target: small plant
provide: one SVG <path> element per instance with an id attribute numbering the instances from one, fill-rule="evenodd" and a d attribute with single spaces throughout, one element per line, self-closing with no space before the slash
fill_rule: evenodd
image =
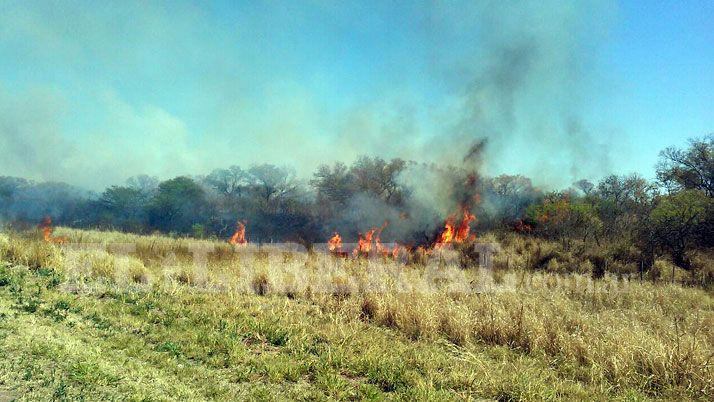
<path id="1" fill-rule="evenodd" d="M 369 296 L 365 296 L 362 300 L 360 308 L 362 317 L 368 320 L 373 320 L 376 318 L 379 311 L 379 307 L 377 303 L 373 298 Z"/>
<path id="2" fill-rule="evenodd" d="M 253 277 L 251 284 L 253 290 L 257 295 L 262 296 L 267 295 L 270 289 L 270 283 L 266 272 L 260 272 Z"/>
<path id="3" fill-rule="evenodd" d="M 180 357 L 182 353 L 179 345 L 169 341 L 167 341 L 162 343 L 157 347 L 157 351 L 162 352 L 166 352 L 170 354 L 174 357 Z"/>
<path id="4" fill-rule="evenodd" d="M 343 277 L 336 277 L 332 279 L 332 287 L 331 294 L 339 300 L 344 300 L 350 297 L 353 292 L 352 286 L 350 284 L 348 279 Z"/>

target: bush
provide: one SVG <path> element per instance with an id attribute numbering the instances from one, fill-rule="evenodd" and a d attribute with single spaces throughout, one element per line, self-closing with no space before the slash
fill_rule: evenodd
<path id="1" fill-rule="evenodd" d="M 262 296 L 267 295 L 270 289 L 270 284 L 268 276 L 266 272 L 260 272 L 255 275 L 252 280 L 251 285 L 253 290 L 257 295 Z"/>

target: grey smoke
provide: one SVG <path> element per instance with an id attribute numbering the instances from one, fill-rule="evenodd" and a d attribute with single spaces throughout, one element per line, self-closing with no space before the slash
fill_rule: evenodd
<path id="1" fill-rule="evenodd" d="M 153 65 L 145 65 L 144 57 L 154 45 L 168 46 L 174 56 L 190 51 L 201 61 L 199 83 L 206 87 L 210 101 L 199 132 L 181 115 L 112 92 L 112 88 L 78 92 L 90 98 L 99 111 L 89 116 L 100 123 L 82 133 L 66 132 L 63 123 L 73 117 L 59 93 L 0 92 L 0 145 L 4 152 L 0 165 L 1 173 L 40 179 L 62 180 L 97 190 L 143 172 L 164 179 L 181 174 L 199 174 L 234 164 L 268 163 L 297 165 L 301 177 L 309 176 L 319 163 L 341 160 L 348 163 L 361 154 L 410 159 L 448 165 L 478 166 L 484 174 L 519 173 L 534 177 L 536 184 L 557 188 L 584 177 L 594 178 L 610 172 L 608 139 L 593 125 L 588 112 L 589 100 L 601 85 L 596 56 L 614 6 L 610 0 L 526 1 L 516 3 L 504 1 L 466 1 L 420 5 L 419 31 L 432 50 L 415 61 L 425 64 L 423 78 L 443 96 L 429 103 L 429 93 L 416 93 L 421 86 L 389 90 L 327 117 L 309 89 L 297 83 L 275 83 L 270 64 L 223 65 L 220 48 L 234 38 L 214 26 L 207 33 L 196 28 L 209 25 L 193 7 L 178 7 L 169 13 L 160 7 L 148 6 L 150 13 L 140 14 L 145 6 L 131 5 L 126 15 L 142 15 L 132 27 L 111 23 L 113 13 L 75 5 L 27 8 L 0 17 L 0 32 L 11 38 L 27 38 L 23 54 L 36 56 L 50 67 L 58 58 L 77 66 L 71 70 L 79 76 L 85 66 L 97 64 L 109 68 L 107 74 L 133 85 L 172 77 L 160 68 L 176 66 L 173 60 L 152 60 Z M 487 139 L 488 145 L 479 161 L 464 157 L 467 149 L 478 139 Z M 245 21 L 264 37 L 271 39 L 269 27 L 259 21 Z M 194 46 L 204 34 L 221 39 Z M 459 51 L 444 53 L 445 43 L 458 44 Z M 136 41 L 120 41 L 115 39 L 128 32 Z M 72 15 L 81 16 L 79 21 L 59 17 Z M 263 50 L 254 43 L 256 55 Z"/>
<path id="2" fill-rule="evenodd" d="M 539 184 L 554 187 L 566 185 L 581 177 L 600 177 L 611 170 L 606 137 L 588 128 L 587 99 L 598 94 L 591 91 L 597 64 L 591 55 L 599 44 L 613 6 L 607 1 L 521 1 L 516 8 L 513 3 L 496 1 L 465 7 L 465 12 L 481 30 L 472 34 L 472 40 L 479 43 L 470 56 L 465 57 L 454 86 L 462 101 L 455 112 L 458 116 L 451 129 L 453 141 L 448 142 L 455 150 L 464 149 L 477 138 L 487 138 L 489 145 L 482 164 L 488 173 L 517 172 L 535 177 Z M 447 159 L 454 160 L 454 152 L 447 152 Z"/>

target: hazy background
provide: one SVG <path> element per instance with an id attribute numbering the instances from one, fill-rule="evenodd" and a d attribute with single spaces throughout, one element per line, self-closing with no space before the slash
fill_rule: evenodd
<path id="1" fill-rule="evenodd" d="M 482 170 L 485 174 L 523 173 L 542 186 L 566 186 L 580 178 L 635 171 L 651 178 L 659 149 L 712 131 L 714 95 L 714 2 L 659 2 L 643 1 L 605 1 L 445 2 L 338 2 L 214 2 L 202 6 L 186 2 L 97 2 L 2 1 L 0 7 L 0 174 L 42 180 L 61 180 L 95 190 L 141 173 L 167 178 L 182 174 L 206 173 L 215 168 L 261 162 L 294 165 L 302 176 L 308 176 L 320 162 L 351 161 L 361 154 L 458 164 L 474 138 L 488 137 Z"/>

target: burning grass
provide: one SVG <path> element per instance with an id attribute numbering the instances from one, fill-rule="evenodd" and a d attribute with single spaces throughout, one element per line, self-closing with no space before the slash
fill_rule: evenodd
<path id="1" fill-rule="evenodd" d="M 712 398 L 714 387 L 714 299 L 709 292 L 666 283 L 634 280 L 608 273 L 592 281 L 592 263 L 580 273 L 563 274 L 563 267 L 581 262 L 551 245 L 517 237 L 507 239 L 494 259 L 496 273 L 460 267 L 458 258 L 436 258 L 425 264 L 404 264 L 391 258 L 345 259 L 327 253 L 310 255 L 248 244 L 237 248 L 223 242 L 61 229 L 56 230 L 70 242 L 64 246 L 14 235 L 0 237 L 0 255 L 5 264 L 0 273 L 0 344 L 6 353 L 0 356 L 0 381 L 13 392 L 43 399 L 59 393 L 71 398 L 84 394 L 96 397 L 130 395 L 136 399 L 240 399 L 279 395 L 286 398 L 366 398 L 437 399 L 488 398 L 510 400 L 557 399 L 585 399 Z M 70 247 L 79 242 L 101 244 L 104 250 Z M 106 246 L 118 243 L 134 243 L 132 252 Z M 132 369 L 131 376 L 121 369 L 124 365 Z"/>

